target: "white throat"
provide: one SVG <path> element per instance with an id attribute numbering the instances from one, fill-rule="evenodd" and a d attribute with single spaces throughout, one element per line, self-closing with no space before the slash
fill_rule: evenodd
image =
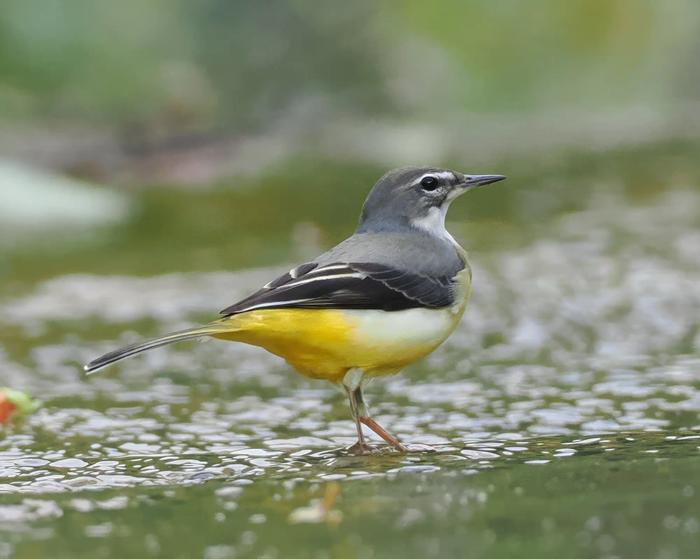
<path id="1" fill-rule="evenodd" d="M 447 211 L 449 204 L 444 204 L 440 207 L 431 207 L 426 216 L 412 220 L 412 225 L 429 233 L 432 235 L 448 240 L 452 243 L 457 243 L 445 227 L 445 220 Z"/>

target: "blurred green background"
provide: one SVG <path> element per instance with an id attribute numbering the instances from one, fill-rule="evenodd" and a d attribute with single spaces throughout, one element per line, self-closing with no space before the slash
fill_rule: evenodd
<path id="1" fill-rule="evenodd" d="M 516 221 L 575 207 L 586 199 L 586 177 L 608 172 L 628 189 L 653 189 L 696 174 L 695 164 L 666 164 L 669 156 L 696 154 L 700 123 L 700 10 L 694 1 L 587 0 L 527 2 L 355 2 L 347 4 L 298 1 L 104 2 L 5 0 L 0 11 L 0 225 L 4 280 L 21 282 L 66 271 L 154 273 L 158 271 L 239 267 L 287 259 L 295 233 L 324 247 L 348 233 L 366 190 L 387 168 L 408 164 L 450 165 L 468 172 L 511 173 L 511 186 L 484 195 L 478 206 L 456 211 L 456 215 Z M 59 174 L 102 186 L 98 192 L 55 178 Z M 30 238 L 32 249 L 11 250 L 18 241 Z M 70 241 L 57 250 L 54 233 Z"/>
<path id="2" fill-rule="evenodd" d="M 198 0 L 106 1 L 4 0 L 0 4 L 0 384 L 34 393 L 44 403 L 41 411 L 13 427 L 0 427 L 0 558 L 141 556 L 198 557 L 584 557 L 693 557 L 700 545 L 700 485 L 697 441 L 700 422 L 700 232 L 700 5 L 697 0 L 371 1 L 339 2 Z M 447 227 L 472 254 L 475 276 L 473 299 L 458 332 L 427 361 L 372 387 L 369 398 L 382 421 L 405 441 L 436 444 L 437 453 L 353 458 L 342 453 L 354 436 L 344 403 L 326 387 L 296 377 L 280 362 L 246 346 L 218 344 L 167 348 L 86 380 L 78 366 L 114 345 L 207 319 L 289 265 L 313 256 L 351 233 L 367 190 L 387 169 L 407 164 L 448 166 L 468 173 L 504 173 L 509 179 L 454 203 Z M 340 521 L 295 526 L 295 514 L 337 490 Z"/>
<path id="3" fill-rule="evenodd" d="M 69 122 L 116 127 L 127 135 L 218 131 L 235 135 L 268 128 L 306 106 L 309 118 L 318 128 L 341 115 L 414 121 L 478 114 L 540 112 L 645 106 L 661 107 L 700 99 L 698 19 L 697 3 L 687 0 L 662 3 L 649 0 L 590 0 L 518 2 L 439 1 L 321 3 L 299 0 L 258 3 L 212 0 L 197 2 L 75 2 L 6 0 L 0 18 L 2 85 L 0 96 L 3 116 L 18 122 L 63 119 Z"/>

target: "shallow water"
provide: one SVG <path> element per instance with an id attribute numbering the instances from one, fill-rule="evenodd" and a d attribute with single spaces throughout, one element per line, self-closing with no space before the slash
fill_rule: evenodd
<path id="1" fill-rule="evenodd" d="M 493 232 L 506 240 L 474 255 L 474 294 L 459 330 L 432 356 L 395 377 L 374 382 L 367 393 L 374 416 L 402 441 L 431 450 L 400 455 L 384 449 L 372 456 L 353 456 L 342 450 L 355 440 L 344 398 L 330 386 L 296 377 L 280 360 L 256 348 L 213 341 L 167 347 L 85 379 L 78 365 L 118 344 L 202 321 L 286 267 L 224 272 L 171 273 L 152 276 L 61 274 L 0 292 L 0 367 L 2 384 L 31 391 L 44 402 L 38 413 L 5 429 L 0 439 L 0 557 L 111 556 L 117 548 L 123 556 L 225 557 L 389 557 L 394 556 L 693 557 L 700 542 L 700 192 L 688 184 L 661 190 L 640 200 L 619 188 L 595 187 L 573 211 L 553 210 L 515 234 L 484 218 L 465 228 L 455 222 L 452 228 L 465 243 Z"/>

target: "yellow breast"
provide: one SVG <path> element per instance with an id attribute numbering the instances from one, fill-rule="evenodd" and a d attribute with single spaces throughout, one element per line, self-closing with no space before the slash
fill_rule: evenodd
<path id="1" fill-rule="evenodd" d="M 338 382 L 350 368 L 360 368 L 369 376 L 393 373 L 430 353 L 450 335 L 457 325 L 464 311 L 470 290 L 470 274 L 466 269 L 457 276 L 459 291 L 455 306 L 441 309 L 427 309 L 417 308 L 390 312 L 378 310 L 284 309 L 262 309 L 235 315 L 221 322 L 227 329 L 213 336 L 217 338 L 242 342 L 262 347 L 283 358 L 305 376 Z"/>

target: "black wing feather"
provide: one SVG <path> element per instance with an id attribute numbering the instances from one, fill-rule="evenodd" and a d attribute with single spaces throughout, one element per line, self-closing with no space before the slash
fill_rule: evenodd
<path id="1" fill-rule="evenodd" d="M 351 265 L 355 268 L 366 273 L 370 277 L 385 284 L 389 288 L 400 292 L 406 297 L 422 304 L 419 306 L 436 307 L 450 306 L 454 300 L 452 279 L 446 276 L 430 277 L 411 272 L 400 270 L 379 264 L 366 263 Z"/>
<path id="2" fill-rule="evenodd" d="M 304 264 L 274 280 L 252 295 L 225 309 L 220 313 L 226 316 L 263 308 L 311 308 L 376 309 L 391 311 L 425 307 L 438 308 L 449 306 L 454 302 L 453 284 L 450 277 L 431 277 L 374 263 L 338 263 L 320 267 L 314 264 Z"/>

